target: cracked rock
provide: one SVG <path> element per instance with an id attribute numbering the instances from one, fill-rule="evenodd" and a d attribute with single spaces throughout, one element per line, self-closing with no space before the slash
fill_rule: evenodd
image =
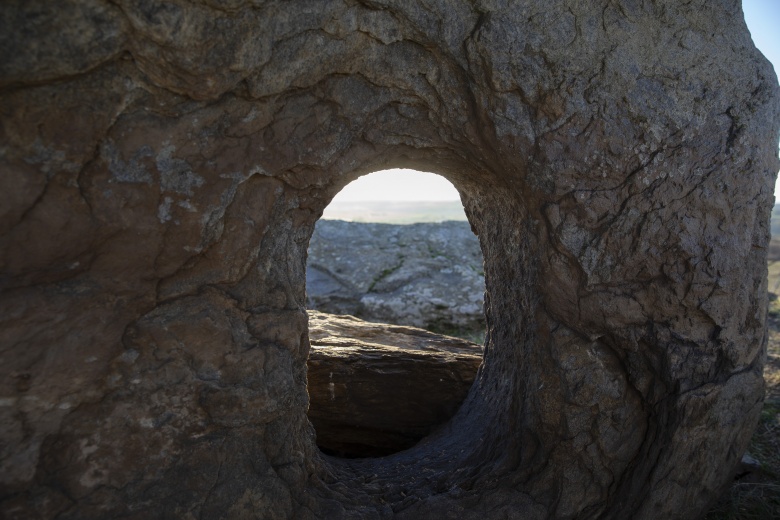
<path id="1" fill-rule="evenodd" d="M 706 511 L 744 452 L 762 406 L 766 305 L 766 256 L 780 126 L 778 77 L 751 41 L 738 0 L 610 2 L 591 0 L 476 2 L 425 1 L 321 2 L 67 0 L 57 3 L 10 0 L 0 12 L 0 517 L 53 519 L 144 518 L 366 518 L 689 519 Z M 336 192 L 360 176 L 393 166 L 440 173 L 456 186 L 484 257 L 486 340 L 481 364 L 464 402 L 452 418 L 410 449 L 380 458 L 346 459 L 321 454 L 308 416 L 307 363 L 311 346 L 306 310 L 306 253 L 316 222 Z"/>

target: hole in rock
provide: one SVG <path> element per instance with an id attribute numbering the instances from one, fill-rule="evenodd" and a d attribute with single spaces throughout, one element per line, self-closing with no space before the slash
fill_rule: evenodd
<path id="1" fill-rule="evenodd" d="M 379 457 L 407 449 L 452 417 L 468 393 L 482 359 L 484 276 L 482 255 L 477 237 L 472 232 L 455 187 L 439 175 L 408 170 L 388 170 L 364 176 L 344 188 L 332 201 L 317 224 L 309 245 L 306 280 L 311 348 L 308 364 L 309 417 L 317 433 L 317 444 L 324 453 L 344 457 Z"/>

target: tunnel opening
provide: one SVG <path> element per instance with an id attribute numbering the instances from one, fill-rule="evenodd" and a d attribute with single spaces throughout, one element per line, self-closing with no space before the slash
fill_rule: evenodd
<path id="1" fill-rule="evenodd" d="M 306 276 L 311 349 L 308 361 L 309 418 L 317 433 L 317 445 L 324 454 L 347 458 L 382 457 L 410 448 L 455 415 L 470 388 L 482 360 L 485 325 L 483 307 L 485 285 L 482 252 L 468 222 L 457 191 L 451 183 L 439 175 L 411 170 L 391 170 L 372 173 L 346 186 L 327 207 L 316 225 L 309 246 Z"/>

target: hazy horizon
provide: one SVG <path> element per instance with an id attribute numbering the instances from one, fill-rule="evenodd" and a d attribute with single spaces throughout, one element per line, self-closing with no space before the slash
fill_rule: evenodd
<path id="1" fill-rule="evenodd" d="M 334 200 L 325 210 L 321 218 L 325 220 L 341 220 L 354 222 L 402 224 L 409 224 L 423 222 L 466 221 L 466 215 L 460 200 L 435 200 L 423 201 L 417 200 L 409 201 L 387 200 L 382 201 L 370 200 L 354 200 L 340 201 Z"/>

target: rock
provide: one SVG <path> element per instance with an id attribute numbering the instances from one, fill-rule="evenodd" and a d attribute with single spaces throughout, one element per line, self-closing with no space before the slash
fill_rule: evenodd
<path id="1" fill-rule="evenodd" d="M 47 2 L 11 0 L 0 9 L 0 468 L 0 516 L 11 518 L 448 518 L 696 518 L 709 506 L 745 449 L 761 409 L 766 307 L 766 257 L 780 126 L 778 78 L 753 45 L 737 0 L 712 1 L 416 2 L 220 2 L 63 0 L 54 10 Z M 456 186 L 484 256 L 486 336 L 482 367 L 456 416 L 409 450 L 383 458 L 341 459 L 321 456 L 307 414 L 306 252 L 316 221 L 336 193 L 358 176 L 392 166 L 441 173 Z"/>
<path id="2" fill-rule="evenodd" d="M 407 225 L 347 222 L 335 220 L 319 220 L 310 242 L 307 266 L 307 301 L 309 308 L 331 313 L 350 314 L 369 321 L 408 325 L 439 331 L 454 330 L 484 330 L 483 296 L 484 292 L 484 270 L 479 243 L 467 222 L 420 223 Z"/>
<path id="3" fill-rule="evenodd" d="M 409 448 L 453 416 L 468 393 L 482 359 L 481 346 L 460 339 L 434 334 L 421 329 L 365 322 L 350 316 L 336 316 L 309 310 L 309 331 L 311 347 L 308 363 L 309 418 L 316 430 L 318 446 L 327 453 L 353 457 L 386 455 Z"/>
<path id="4" fill-rule="evenodd" d="M 749 470 L 753 471 L 758 470 L 762 467 L 759 461 L 753 457 L 747 452 L 745 452 L 742 457 L 739 464 L 739 470 L 746 471 L 744 470 Z"/>

